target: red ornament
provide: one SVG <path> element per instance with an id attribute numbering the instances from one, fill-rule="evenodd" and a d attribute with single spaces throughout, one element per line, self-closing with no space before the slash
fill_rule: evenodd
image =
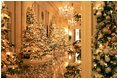
<path id="1" fill-rule="evenodd" d="M 109 30 L 110 29 L 110 25 L 106 25 L 107 29 Z"/>

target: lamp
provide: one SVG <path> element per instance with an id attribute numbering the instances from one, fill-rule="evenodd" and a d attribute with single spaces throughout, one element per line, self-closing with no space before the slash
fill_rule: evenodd
<path id="1" fill-rule="evenodd" d="M 73 2 L 72 5 L 69 5 L 69 3 L 65 3 L 64 6 L 59 7 L 59 13 L 64 16 L 64 18 L 68 19 L 66 18 L 68 17 L 72 17 L 73 15 L 73 9 L 74 11 Z"/>

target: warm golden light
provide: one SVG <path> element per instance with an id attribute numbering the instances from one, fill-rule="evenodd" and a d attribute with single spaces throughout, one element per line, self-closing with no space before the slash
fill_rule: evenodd
<path id="1" fill-rule="evenodd" d="M 71 57 L 73 56 L 69 55 L 69 59 L 73 58 Z"/>
<path id="2" fill-rule="evenodd" d="M 81 60 L 78 60 L 78 64 L 81 64 Z"/>
<path id="3" fill-rule="evenodd" d="M 72 32 L 69 32 L 69 35 L 72 36 Z"/>
<path id="4" fill-rule="evenodd" d="M 71 7 L 71 5 L 68 4 L 70 3 L 65 3 L 64 6 L 59 7 L 59 13 L 65 17 L 67 17 L 65 18 L 69 17 L 73 15 L 73 9 L 74 11 L 73 3 Z"/>
<path id="5" fill-rule="evenodd" d="M 10 52 L 6 52 L 7 55 L 10 55 L 12 53 Z"/>
<path id="6" fill-rule="evenodd" d="M 68 29 L 66 27 L 64 30 L 67 35 L 68 33 Z"/>
<path id="7" fill-rule="evenodd" d="M 66 62 L 65 65 L 66 68 L 68 66 L 68 62 Z"/>

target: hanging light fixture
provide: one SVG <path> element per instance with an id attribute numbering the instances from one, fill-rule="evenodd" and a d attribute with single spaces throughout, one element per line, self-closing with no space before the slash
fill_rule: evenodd
<path id="1" fill-rule="evenodd" d="M 74 11 L 73 2 L 71 6 L 69 3 L 70 2 L 65 2 L 64 6 L 59 7 L 59 14 L 65 16 L 63 17 L 67 19 L 68 17 L 72 17 L 73 15 L 73 9 Z"/>

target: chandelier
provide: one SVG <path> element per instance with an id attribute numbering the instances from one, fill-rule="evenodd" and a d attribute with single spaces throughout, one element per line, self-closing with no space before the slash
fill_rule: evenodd
<path id="1" fill-rule="evenodd" d="M 69 5 L 69 3 L 65 3 L 64 6 L 59 7 L 59 14 L 64 16 L 65 18 L 70 17 L 74 16 L 73 15 L 73 9 L 74 11 L 73 2 L 72 5 Z"/>

